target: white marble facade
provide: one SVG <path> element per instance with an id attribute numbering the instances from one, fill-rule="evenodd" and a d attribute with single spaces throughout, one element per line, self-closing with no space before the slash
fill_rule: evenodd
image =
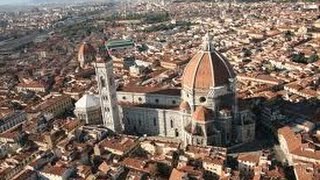
<path id="1" fill-rule="evenodd" d="M 251 111 L 247 110 L 238 111 L 235 89 L 236 78 L 234 73 L 232 67 L 224 57 L 214 49 L 209 36 L 207 35 L 204 40 L 202 48 L 190 61 L 186 67 L 182 79 L 182 85 L 181 89 L 149 93 L 117 91 L 115 96 L 115 88 L 113 80 L 112 60 L 102 61 L 95 64 L 97 77 L 99 88 L 101 111 L 104 124 L 111 129 L 117 132 L 123 132 L 128 134 L 171 137 L 180 139 L 187 144 L 228 146 L 253 140 L 255 133 L 255 123 Z M 114 107 L 116 103 L 117 105 L 112 112 L 104 111 L 110 107 Z M 111 112 L 111 116 L 106 115 Z M 118 127 L 120 123 L 122 128 Z M 174 91 L 174 93 L 168 93 Z"/>

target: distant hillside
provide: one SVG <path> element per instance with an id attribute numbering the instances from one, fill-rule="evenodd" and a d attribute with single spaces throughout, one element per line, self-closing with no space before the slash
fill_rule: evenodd
<path id="1" fill-rule="evenodd" d="M 120 0 L 0 0 L 0 5 L 29 5 L 46 4 L 74 4 L 78 3 L 93 2 L 103 2 L 118 1 L 122 1 Z"/>
<path id="2" fill-rule="evenodd" d="M 37 4 L 49 4 L 53 3 L 64 4 L 74 4 L 78 3 L 93 2 L 103 2 L 118 1 L 122 1 L 120 0 L 29 0 L 32 2 L 30 3 Z"/>

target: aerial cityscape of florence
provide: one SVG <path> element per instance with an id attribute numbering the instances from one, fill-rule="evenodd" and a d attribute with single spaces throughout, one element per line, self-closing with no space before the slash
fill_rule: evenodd
<path id="1" fill-rule="evenodd" d="M 0 0 L 0 180 L 199 180 L 320 180 L 320 1 L 314 0 L 111 0 Z"/>

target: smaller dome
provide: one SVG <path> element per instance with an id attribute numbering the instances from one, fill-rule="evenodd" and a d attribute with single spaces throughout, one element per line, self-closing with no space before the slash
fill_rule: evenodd
<path id="1" fill-rule="evenodd" d="M 207 120 L 208 120 L 210 113 L 208 109 L 203 106 L 197 106 L 195 112 L 194 111 L 192 118 L 193 116 L 193 119 L 197 121 L 204 122 Z"/>
<path id="2" fill-rule="evenodd" d="M 86 64 L 90 63 L 94 60 L 96 53 L 95 48 L 91 45 L 87 43 L 84 42 L 80 47 L 79 49 L 78 56 L 78 60 L 80 64 L 80 67 L 83 68 L 84 68 Z"/>
<path id="3" fill-rule="evenodd" d="M 191 108 L 188 102 L 187 101 L 183 101 L 182 103 L 181 101 L 180 107 L 179 105 L 180 110 L 185 111 L 183 110 L 190 111 L 191 109 Z"/>
<path id="4" fill-rule="evenodd" d="M 86 56 L 84 55 L 90 54 L 94 55 L 95 54 L 95 50 L 93 46 L 90 44 L 85 42 L 80 46 L 78 54 L 81 55 Z"/>
<path id="5" fill-rule="evenodd" d="M 92 95 L 85 94 L 85 95 L 80 98 L 75 104 L 75 107 L 78 108 L 84 109 L 95 108 L 100 108 L 100 103 L 98 98 Z"/>

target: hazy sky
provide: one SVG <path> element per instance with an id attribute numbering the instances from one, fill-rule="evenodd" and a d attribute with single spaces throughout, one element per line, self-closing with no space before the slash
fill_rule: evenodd
<path id="1" fill-rule="evenodd" d="M 30 3 L 31 0 L 0 0 L 0 5 L 13 5 L 17 4 L 22 5 L 28 5 L 26 4 Z"/>
<path id="2" fill-rule="evenodd" d="M 43 2 L 42 3 L 46 2 L 57 3 L 55 2 L 62 3 L 69 3 L 82 2 L 99 1 L 103 1 L 101 2 L 109 1 L 107 0 L 0 0 L 0 5 L 31 5 L 35 3 L 37 3 L 35 4 L 39 3 Z M 112 0 L 108 0 L 110 1 L 112 1 Z"/>

